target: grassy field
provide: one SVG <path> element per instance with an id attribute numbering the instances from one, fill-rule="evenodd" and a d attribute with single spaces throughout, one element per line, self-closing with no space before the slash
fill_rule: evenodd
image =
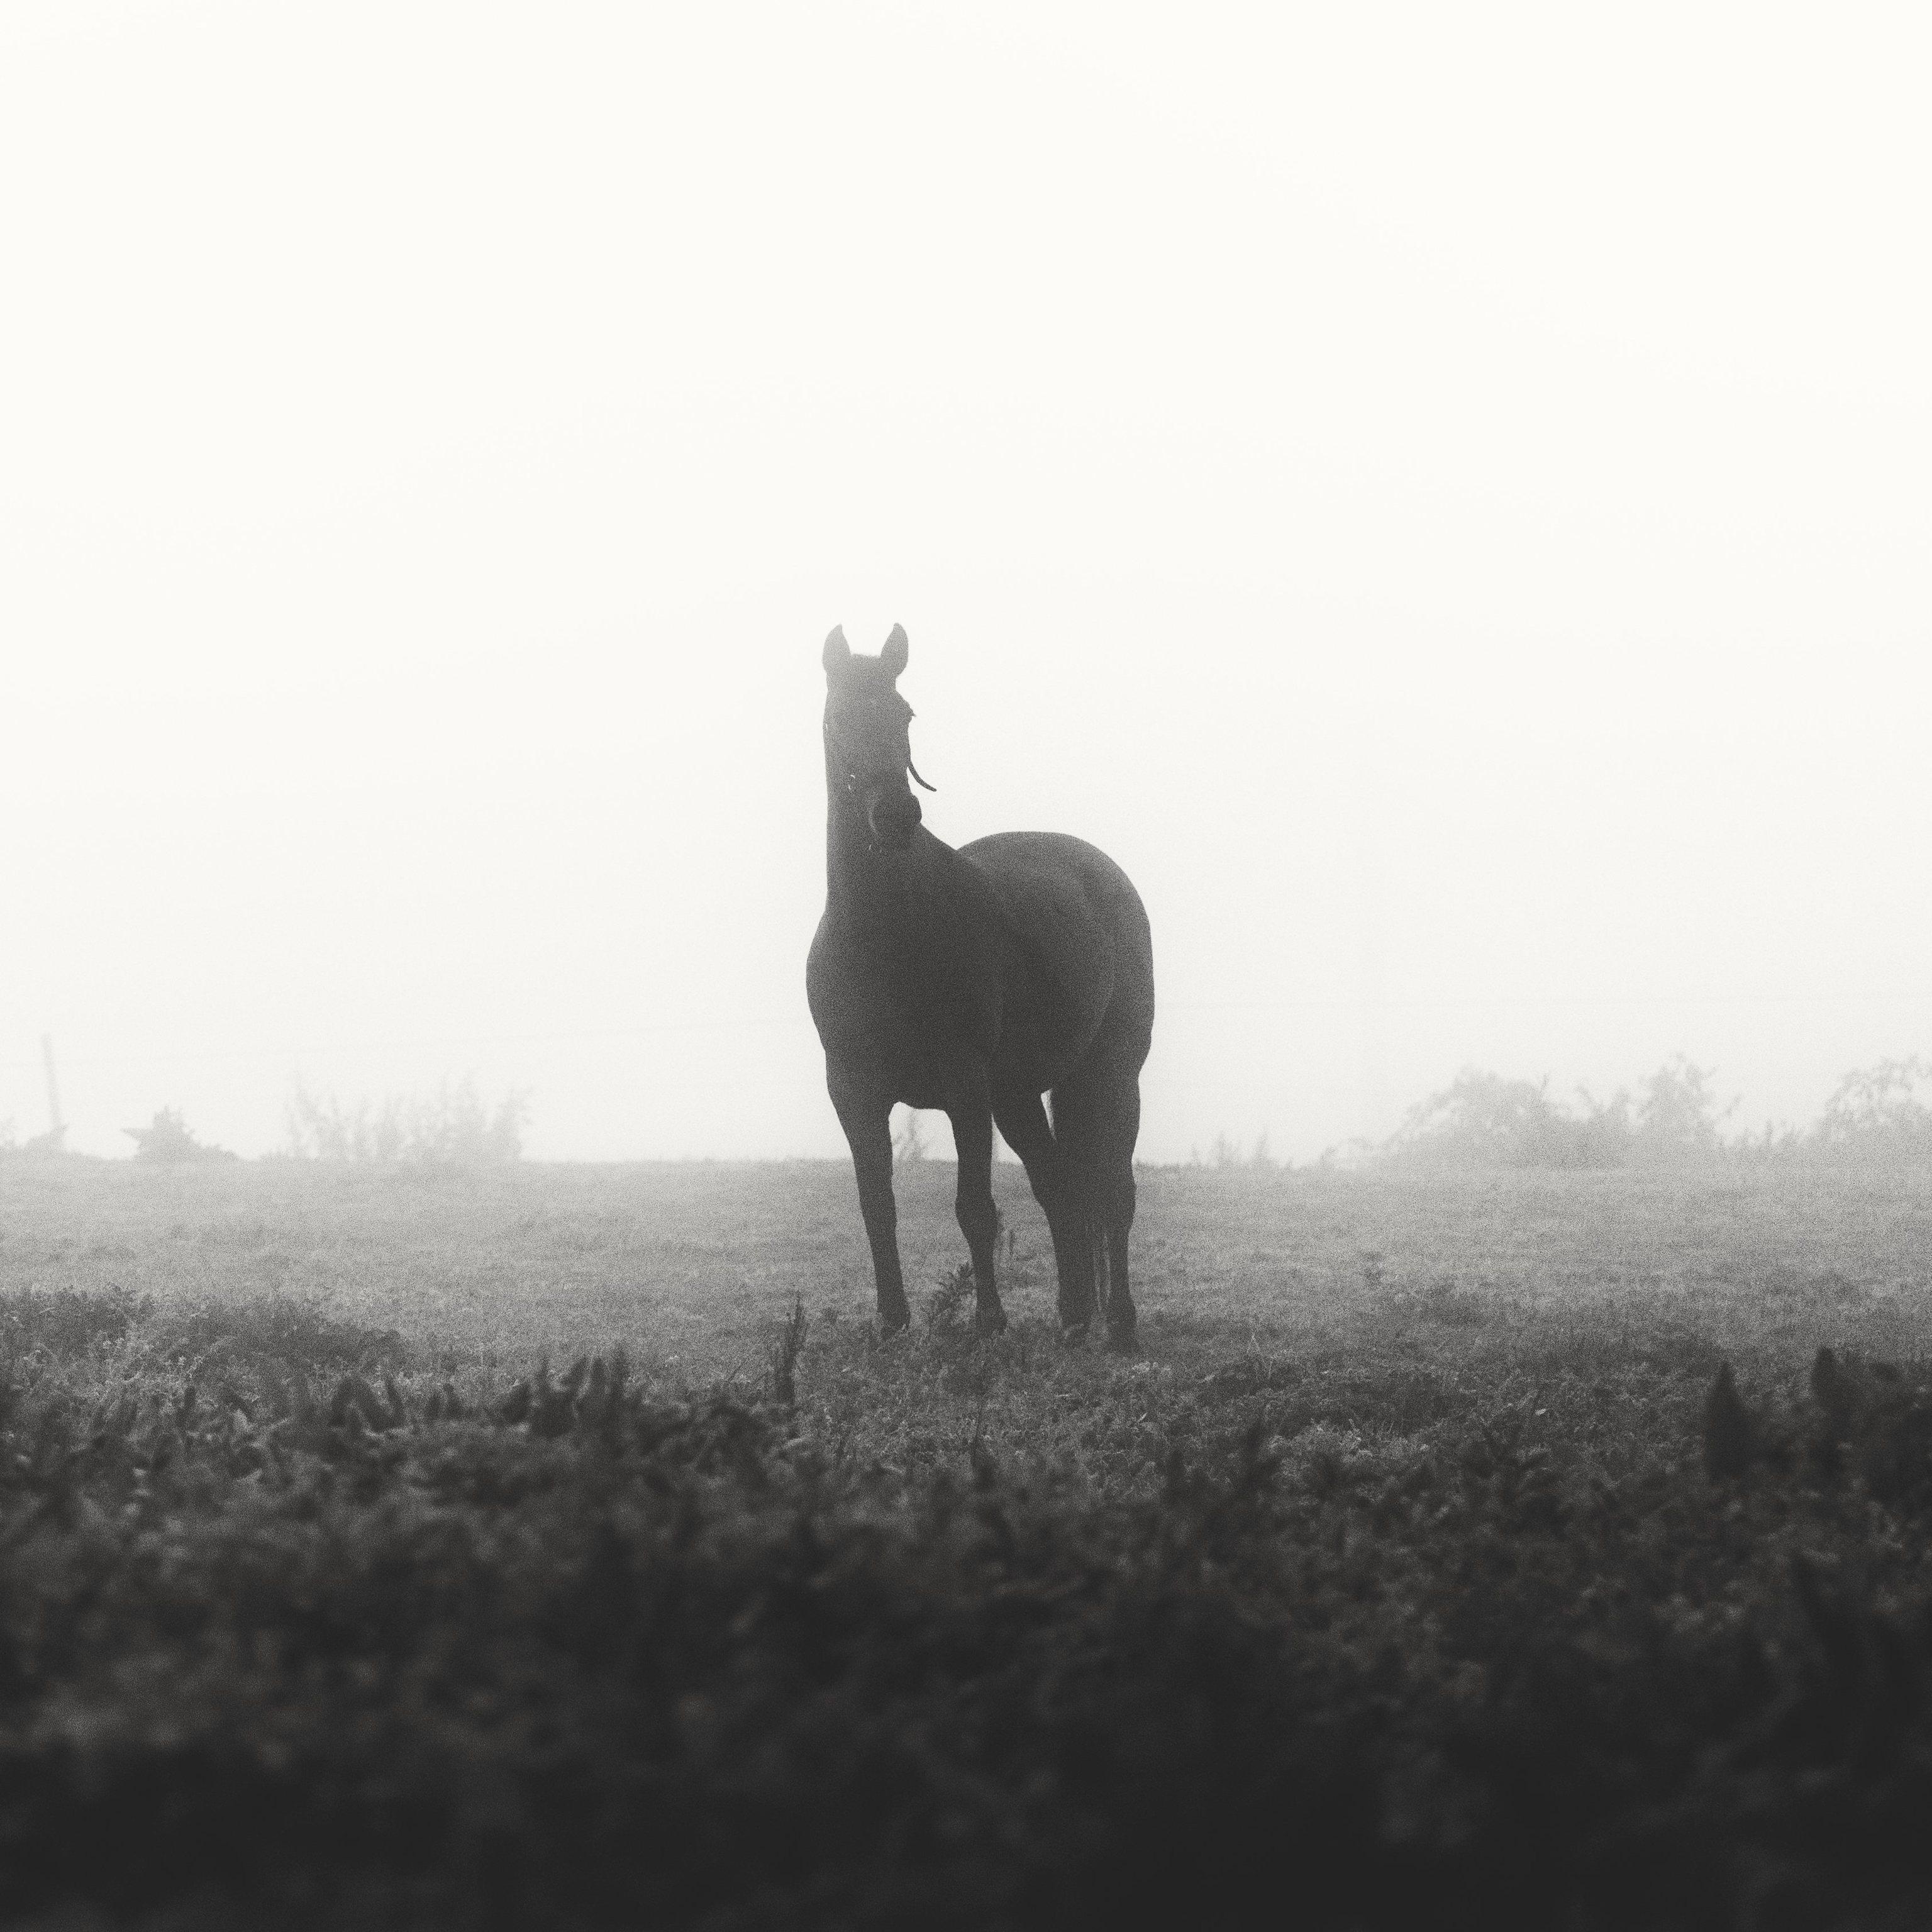
<path id="1" fill-rule="evenodd" d="M 264 1162 L 165 1167 L 19 1159 L 0 1167 L 0 1288 L 132 1290 L 168 1303 L 290 1295 L 315 1300 L 339 1318 L 402 1330 L 417 1347 L 507 1364 L 622 1344 L 639 1359 L 676 1360 L 692 1378 L 762 1370 L 769 1331 L 801 1294 L 811 1315 L 860 1321 L 873 1306 L 870 1270 L 849 1168 L 835 1162 L 461 1168 Z M 1932 1273 L 1932 1178 L 1859 1180 L 1798 1169 L 1699 1177 L 1622 1172 L 1435 1179 L 1181 1168 L 1143 1172 L 1134 1250 L 1136 1291 L 1158 1359 L 1222 1352 L 1264 1336 L 1296 1351 L 1400 1317 L 1409 1298 L 1454 1282 L 1511 1335 L 1570 1321 L 1688 1322 L 1742 1354 L 1828 1342 L 1886 1350 L 1919 1348 Z M 902 1246 L 915 1301 L 964 1257 L 952 1211 L 950 1166 L 922 1162 L 898 1174 Z M 1024 1325 L 1052 1318 L 1051 1258 L 1044 1222 L 1017 1168 L 999 1168 L 995 1190 L 1016 1244 L 1010 1311 Z"/>
<path id="2" fill-rule="evenodd" d="M 0 1913 L 52 1924 L 1027 1924 L 1162 1906 L 1215 1923 L 1258 1884 L 1310 1924 L 1912 1924 L 1932 1913 L 1920 1826 L 1931 1791 L 1932 1180 L 1774 1171 L 1418 1178 L 1191 1169 L 1144 1173 L 1135 1252 L 1142 1348 L 1130 1360 L 1058 1340 L 1044 1225 L 1015 1168 L 995 1178 L 1010 1229 L 1007 1335 L 980 1343 L 946 1281 L 962 1256 L 945 1166 L 908 1168 L 898 1186 L 914 1328 L 881 1345 L 850 1172 L 835 1164 L 442 1170 L 227 1163 L 171 1169 L 13 1157 L 0 1168 Z"/>

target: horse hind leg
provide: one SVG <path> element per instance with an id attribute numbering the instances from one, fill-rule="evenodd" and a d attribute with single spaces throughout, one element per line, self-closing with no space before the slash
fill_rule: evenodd
<path id="1" fill-rule="evenodd" d="M 1066 1160 L 1038 1094 L 1024 1092 L 1001 1095 L 995 1102 L 994 1118 L 1000 1132 L 1024 1166 L 1033 1191 L 1046 1216 L 1054 1247 L 1059 1320 L 1064 1332 L 1072 1336 L 1084 1334 L 1095 1314 L 1090 1232 L 1084 1210 L 1070 1182 Z"/>

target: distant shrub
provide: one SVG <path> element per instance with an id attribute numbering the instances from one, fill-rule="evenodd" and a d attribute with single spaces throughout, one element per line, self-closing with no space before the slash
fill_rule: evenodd
<path id="1" fill-rule="evenodd" d="M 1548 1078 L 1528 1080 L 1466 1066 L 1450 1084 L 1412 1107 L 1396 1132 L 1382 1142 L 1361 1138 L 1328 1148 L 1316 1165 L 1321 1170 L 1359 1170 L 1390 1166 L 1464 1172 L 1508 1169 L 1601 1169 L 1633 1166 L 1680 1168 L 1716 1162 L 1805 1162 L 1828 1156 L 1888 1165 L 1932 1163 L 1932 1058 L 1913 1056 L 1886 1060 L 1846 1074 L 1834 1089 L 1820 1119 L 1808 1130 L 1767 1124 L 1760 1133 L 1726 1132 L 1739 1102 L 1720 1099 L 1714 1072 L 1678 1053 L 1630 1090 L 1620 1089 L 1604 1102 L 1580 1086 L 1570 1106 L 1552 1096 Z M 1205 1164 L 1222 1169 L 1277 1168 L 1264 1134 L 1250 1153 L 1226 1135 L 1216 1137 Z M 1197 1147 L 1187 1164 L 1204 1165 Z"/>
<path id="2" fill-rule="evenodd" d="M 1815 1142 L 1826 1150 L 1881 1161 L 1932 1160 L 1932 1061 L 1914 1056 L 1886 1060 L 1847 1073 L 1835 1088 L 1816 1130 Z"/>
<path id="3" fill-rule="evenodd" d="M 1548 1081 L 1514 1080 L 1474 1069 L 1465 1069 L 1450 1086 L 1419 1103 L 1384 1150 L 1384 1156 L 1407 1163 L 1460 1168 L 1513 1167 L 1598 1168 L 1619 1166 L 1629 1159 L 1634 1137 L 1627 1097 L 1621 1094 L 1605 1106 L 1580 1095 L 1586 1111 L 1580 1115 L 1568 1112 L 1548 1094 Z"/>
<path id="4" fill-rule="evenodd" d="M 229 1150 L 199 1142 L 178 1111 L 164 1107 L 156 1113 L 149 1126 L 122 1130 L 136 1142 L 135 1159 L 161 1164 L 182 1164 L 213 1160 L 231 1160 L 238 1157 Z"/>
<path id="5" fill-rule="evenodd" d="M 893 1162 L 896 1167 L 919 1164 L 927 1159 L 927 1148 L 919 1111 L 909 1106 L 901 1109 L 902 1120 L 900 1126 L 892 1135 Z"/>
<path id="6" fill-rule="evenodd" d="M 1720 1110 L 1712 1084 L 1715 1070 L 1699 1068 L 1680 1053 L 1642 1083 L 1642 1097 L 1635 1110 L 1633 1149 L 1640 1157 L 1665 1163 L 1715 1156 L 1722 1149 L 1721 1126 L 1737 1107 L 1736 1100 Z"/>
<path id="7" fill-rule="evenodd" d="M 297 1158 L 333 1161 L 412 1161 L 431 1164 L 480 1165 L 517 1160 L 522 1154 L 522 1132 L 530 1113 L 527 1094 L 512 1091 L 490 1108 L 478 1094 L 472 1079 L 442 1083 L 433 1096 L 388 1096 L 376 1107 L 364 1098 L 350 1112 L 332 1093 L 318 1096 L 298 1079 L 286 1108 L 289 1154 Z"/>
<path id="8" fill-rule="evenodd" d="M 1249 1150 L 1224 1135 L 1216 1136 L 1211 1153 L 1211 1165 L 1220 1168 L 1251 1168 L 1258 1172 L 1273 1172 L 1285 1164 L 1275 1159 L 1270 1149 L 1268 1133 L 1264 1129 Z"/>
<path id="9" fill-rule="evenodd" d="M 1466 1170 L 1508 1168 L 1609 1168 L 1639 1161 L 1677 1165 L 1715 1157 L 1726 1150 L 1720 1128 L 1732 1108 L 1720 1108 L 1712 1085 L 1715 1075 L 1679 1054 L 1642 1082 L 1636 1100 L 1622 1090 L 1604 1102 L 1580 1088 L 1574 1110 L 1550 1096 L 1548 1080 L 1513 1079 L 1476 1069 L 1466 1069 L 1446 1088 L 1413 1108 L 1402 1127 L 1380 1150 L 1380 1158 L 1405 1164 Z"/>

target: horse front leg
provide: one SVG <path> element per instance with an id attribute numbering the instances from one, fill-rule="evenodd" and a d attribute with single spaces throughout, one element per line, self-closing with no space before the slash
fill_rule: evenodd
<path id="1" fill-rule="evenodd" d="M 956 1218 L 968 1243 L 975 1277 L 976 1332 L 983 1336 L 1004 1331 L 1007 1324 L 994 1280 L 994 1255 L 998 1220 L 992 1187 L 992 1117 L 983 1070 L 977 1070 L 960 1082 L 962 1090 L 950 1098 L 946 1111 L 952 1128 L 957 1159 Z"/>
<path id="2" fill-rule="evenodd" d="M 906 1328 L 910 1311 L 904 1290 L 896 1238 L 896 1209 L 892 1185 L 892 1152 L 890 1134 L 890 1100 L 854 1091 L 835 1078 L 831 1094 L 850 1145 L 860 1205 L 874 1264 L 878 1312 L 882 1331 L 889 1335 Z"/>

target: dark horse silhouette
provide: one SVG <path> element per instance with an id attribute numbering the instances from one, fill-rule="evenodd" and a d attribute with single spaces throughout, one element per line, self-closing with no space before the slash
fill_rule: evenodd
<path id="1" fill-rule="evenodd" d="M 1060 1322 L 1078 1334 L 1102 1307 L 1114 1342 L 1131 1346 L 1136 1317 L 1128 1285 L 1128 1239 L 1136 1198 L 1132 1159 L 1139 1120 L 1138 1074 L 1149 1051 L 1154 1008 L 1150 934 L 1140 898 L 1121 869 L 1095 848 L 1070 836 L 1030 832 L 994 835 L 954 850 L 926 830 L 910 784 L 909 706 L 895 688 L 909 656 L 905 632 L 896 626 L 879 658 L 854 657 L 840 628 L 826 640 L 828 898 L 807 964 L 808 1004 L 826 1053 L 829 1091 L 848 1139 L 874 1268 L 880 1322 L 890 1333 L 909 1321 L 896 1237 L 890 1117 L 895 1102 L 945 1111 L 958 1150 L 957 1216 L 972 1256 L 980 1333 L 1005 1327 L 994 1274 L 996 1216 L 990 1177 L 994 1124 L 1021 1160 L 1048 1219 L 1055 1250 Z"/>

